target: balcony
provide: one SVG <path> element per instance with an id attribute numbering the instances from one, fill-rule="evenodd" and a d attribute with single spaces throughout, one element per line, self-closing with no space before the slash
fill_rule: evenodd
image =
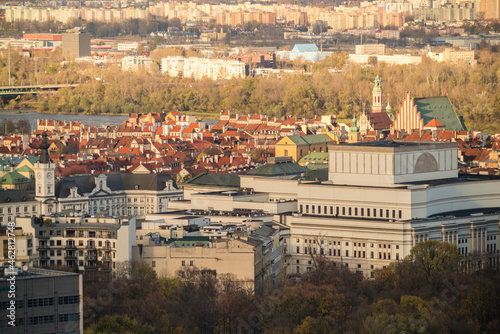
<path id="1" fill-rule="evenodd" d="M 65 244 L 64 249 L 75 249 L 78 247 L 75 245 L 66 245 Z"/>
<path id="2" fill-rule="evenodd" d="M 90 244 L 92 245 L 86 245 L 85 249 L 96 249 L 96 248 L 95 244 Z"/>
<path id="3" fill-rule="evenodd" d="M 85 255 L 85 260 L 97 260 L 97 256 L 95 255 Z"/>
<path id="4" fill-rule="evenodd" d="M 47 245 L 39 245 L 41 246 L 37 247 L 37 251 L 43 250 L 47 250 L 51 248 Z"/>
<path id="5" fill-rule="evenodd" d="M 86 270 L 96 270 L 97 268 L 97 266 L 95 265 L 85 265 L 84 268 Z"/>
<path id="6" fill-rule="evenodd" d="M 39 260 L 48 260 L 51 258 L 47 255 L 40 255 L 39 258 Z"/>
<path id="7" fill-rule="evenodd" d="M 102 261 L 112 261 L 112 258 L 109 256 L 104 256 L 103 258 L 102 256 Z"/>
<path id="8" fill-rule="evenodd" d="M 50 236 L 45 234 L 41 235 L 40 234 L 37 238 L 39 239 L 46 240 L 50 239 Z"/>
<path id="9" fill-rule="evenodd" d="M 111 247 L 109 246 L 105 246 L 101 249 L 104 250 L 111 250 Z"/>
<path id="10" fill-rule="evenodd" d="M 77 255 L 75 254 L 68 254 L 64 256 L 64 259 L 67 260 L 75 260 L 77 259 Z"/>

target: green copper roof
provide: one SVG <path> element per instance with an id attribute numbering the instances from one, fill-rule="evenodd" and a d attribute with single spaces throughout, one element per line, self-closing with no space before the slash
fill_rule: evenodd
<path id="1" fill-rule="evenodd" d="M 373 91 L 380 91 L 382 90 L 381 85 L 381 79 L 379 75 L 377 75 L 374 81 L 374 87 Z"/>
<path id="2" fill-rule="evenodd" d="M 357 120 L 355 115 L 352 120 L 352 125 L 349 130 L 350 133 L 358 133 L 359 131 L 359 129 L 357 125 Z"/>
<path id="3" fill-rule="evenodd" d="M 15 169 L 15 171 L 20 172 L 33 172 L 33 170 L 29 167 L 26 165 L 23 166 L 19 168 Z"/>
<path id="4" fill-rule="evenodd" d="M 325 134 L 320 134 L 318 135 L 311 135 L 301 136 L 299 135 L 287 136 L 294 144 L 299 145 L 307 145 L 323 143 L 329 143 L 335 141 L 327 135 Z"/>
<path id="5" fill-rule="evenodd" d="M 246 175 L 267 176 L 277 176 L 289 174 L 298 174 L 306 172 L 308 169 L 293 162 L 288 162 L 284 163 L 266 164 L 257 168 L 246 173 Z"/>
<path id="6" fill-rule="evenodd" d="M 0 183 L 1 185 L 14 184 L 19 184 L 23 183 L 30 182 L 30 179 L 27 178 L 21 174 L 15 171 L 16 172 L 11 172 L 4 175 L 0 178 Z"/>
<path id="7" fill-rule="evenodd" d="M 183 248 L 190 247 L 197 247 L 195 246 L 209 247 L 210 243 L 210 238 L 207 236 L 187 236 L 180 239 L 171 239 L 166 243 L 168 244 L 172 247 L 185 247 Z"/>
<path id="8" fill-rule="evenodd" d="M 236 188 L 240 186 L 240 179 L 238 175 L 230 174 L 221 174 L 201 173 L 183 184 L 186 185 L 210 186 L 217 187 L 236 187 Z"/>
<path id="9" fill-rule="evenodd" d="M 456 113 L 452 104 L 450 100 L 446 95 L 441 97 L 419 98 L 415 98 L 414 102 L 417 107 L 418 112 L 420 112 L 425 125 L 430 122 L 434 118 L 440 122 L 445 125 L 445 130 L 458 131 L 467 130 L 464 124 L 460 120 Z"/>
<path id="10" fill-rule="evenodd" d="M 323 164 L 328 158 L 328 152 L 311 152 L 299 160 L 299 163 L 304 163 Z"/>

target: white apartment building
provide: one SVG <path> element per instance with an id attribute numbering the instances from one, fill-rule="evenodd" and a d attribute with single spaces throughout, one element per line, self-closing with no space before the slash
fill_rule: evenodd
<path id="1" fill-rule="evenodd" d="M 152 69 L 153 62 L 152 59 L 145 56 L 139 56 L 135 55 L 133 56 L 127 56 L 122 58 L 122 70 L 127 71 L 133 71 L 144 70 L 148 71 Z"/>
<path id="2" fill-rule="evenodd" d="M 208 78 L 214 80 L 238 78 L 244 78 L 246 73 L 245 70 L 245 64 L 239 61 L 216 59 L 209 59 L 193 57 L 186 58 L 184 57 L 167 57 L 162 59 L 162 73 L 166 74 L 173 77 L 177 76 L 191 78 L 198 80 L 204 78 Z"/>
<path id="3" fill-rule="evenodd" d="M 415 65 L 420 64 L 422 60 L 422 56 L 413 56 L 408 54 L 394 55 L 380 55 L 358 54 L 349 54 L 349 60 L 356 63 L 363 64 L 368 64 L 371 58 L 378 62 L 384 62 L 388 64 L 403 65 Z"/>
<path id="4" fill-rule="evenodd" d="M 135 243 L 136 221 L 135 217 L 127 218 L 99 217 L 101 218 L 67 216 L 59 215 L 35 217 L 16 217 L 16 226 L 22 228 L 23 233 L 33 238 L 33 242 L 36 248 L 33 252 L 34 260 L 38 266 L 67 266 L 80 271 L 99 271 L 107 273 L 115 272 L 119 268 L 119 264 L 131 261 L 132 257 L 132 247 Z"/>

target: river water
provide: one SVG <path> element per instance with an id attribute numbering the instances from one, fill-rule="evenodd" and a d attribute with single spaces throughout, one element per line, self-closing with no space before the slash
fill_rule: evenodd
<path id="1" fill-rule="evenodd" d="M 15 123 L 21 119 L 28 119 L 31 125 L 32 130 L 36 129 L 37 120 L 48 119 L 54 119 L 60 121 L 72 121 L 74 122 L 79 121 L 86 125 L 92 126 L 113 125 L 119 125 L 129 118 L 127 115 L 86 115 L 64 114 L 43 114 L 30 111 L 8 110 L 0 110 L 0 121 L 6 118 L 11 120 Z"/>

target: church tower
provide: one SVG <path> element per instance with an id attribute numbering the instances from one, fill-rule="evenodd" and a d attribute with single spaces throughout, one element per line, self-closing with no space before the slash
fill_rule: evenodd
<path id="1" fill-rule="evenodd" d="M 47 140 L 47 133 L 43 131 L 42 138 L 42 144 L 38 147 L 42 150 L 38 161 L 34 164 L 36 183 L 36 199 L 40 204 L 40 214 L 50 214 L 55 212 L 55 163 L 50 160 L 48 148 L 50 147 Z"/>
<path id="2" fill-rule="evenodd" d="M 374 88 L 372 92 L 373 99 L 372 104 L 372 112 L 374 113 L 383 111 L 382 94 L 381 79 L 379 75 L 377 75 L 374 82 Z"/>
<path id="3" fill-rule="evenodd" d="M 360 141 L 360 133 L 359 129 L 357 125 L 357 120 L 355 115 L 352 120 L 352 124 L 349 130 L 349 140 L 348 138 L 349 143 L 356 143 Z"/>

